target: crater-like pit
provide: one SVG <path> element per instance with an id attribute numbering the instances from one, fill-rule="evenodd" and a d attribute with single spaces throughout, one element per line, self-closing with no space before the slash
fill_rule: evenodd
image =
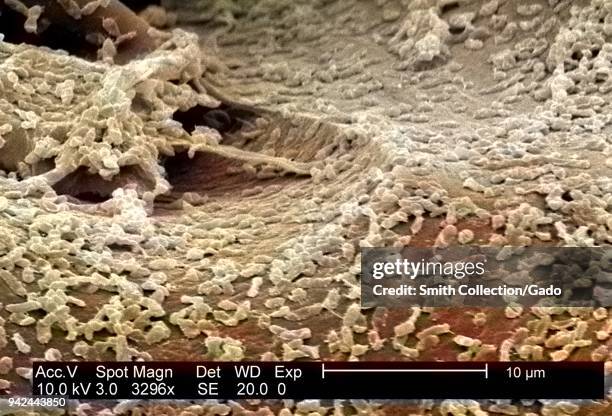
<path id="1" fill-rule="evenodd" d="M 233 133 L 240 129 L 247 121 L 251 121 L 255 119 L 256 115 L 252 112 L 245 110 L 241 110 L 226 104 L 222 104 L 216 108 L 209 108 L 198 105 L 185 111 L 176 111 L 173 116 L 173 119 L 179 122 L 187 132 L 193 133 L 197 126 L 205 126 L 216 130 L 222 135 Z"/>
<path id="2" fill-rule="evenodd" d="M 130 188 L 135 189 L 141 193 L 153 188 L 154 184 L 148 175 L 138 166 L 126 166 L 121 169 L 121 173 L 109 180 L 107 180 L 96 174 L 89 173 L 86 168 L 81 167 L 52 186 L 58 195 L 65 195 L 73 199 L 73 202 L 88 203 L 96 203 L 103 202 L 111 198 L 114 191 L 119 188 Z"/>

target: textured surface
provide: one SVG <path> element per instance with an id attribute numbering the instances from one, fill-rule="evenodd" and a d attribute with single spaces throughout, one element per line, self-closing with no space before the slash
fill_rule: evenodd
<path id="1" fill-rule="evenodd" d="M 612 238 L 610 112 L 612 52 L 612 3 L 604 1 L 261 1 L 174 2 L 183 25 L 152 54 L 120 67 L 108 59 L 94 63 L 33 47 L 0 43 L 0 162 L 6 171 L 0 178 L 0 267 L 1 302 L 0 321 L 1 372 L 13 391 L 26 391 L 30 359 L 301 359 L 375 360 L 590 359 L 611 362 L 609 348 L 612 320 L 605 309 L 472 310 L 466 309 L 359 310 L 359 247 L 388 245 L 525 244 L 606 245 Z M 446 403 L 401 407 L 360 402 L 325 408 L 315 401 L 281 405 L 237 404 L 181 406 L 184 415 L 201 414 L 363 414 L 542 415 L 611 414 L 608 402 L 581 407 L 571 403 Z M 175 405 L 143 406 L 147 414 L 180 414 Z M 113 412 L 139 414 L 135 403 L 121 403 Z"/>

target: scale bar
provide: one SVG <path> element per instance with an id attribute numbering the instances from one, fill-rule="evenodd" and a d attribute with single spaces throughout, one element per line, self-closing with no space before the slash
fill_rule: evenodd
<path id="1" fill-rule="evenodd" d="M 485 364 L 485 369 L 432 369 L 434 368 L 426 369 L 326 369 L 323 362 L 321 366 L 322 374 L 322 378 L 324 379 L 326 373 L 483 373 L 488 380 L 488 364 Z"/>

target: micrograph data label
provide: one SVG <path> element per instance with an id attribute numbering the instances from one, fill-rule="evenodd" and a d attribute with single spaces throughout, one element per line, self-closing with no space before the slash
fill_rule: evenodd
<path id="1" fill-rule="evenodd" d="M 102 362 L 36 362 L 34 366 L 33 395 L 60 396 L 72 399 L 218 399 L 223 400 L 260 399 L 447 399 L 599 399 L 604 397 L 604 376 L 603 363 L 597 362 L 330 362 L 150 362 L 143 363 Z"/>

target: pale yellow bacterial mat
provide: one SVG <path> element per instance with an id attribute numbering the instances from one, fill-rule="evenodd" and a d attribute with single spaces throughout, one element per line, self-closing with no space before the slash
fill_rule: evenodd
<path id="1" fill-rule="evenodd" d="M 197 360 L 410 360 L 415 361 L 530 360 L 602 360 L 612 372 L 612 319 L 607 308 L 360 308 L 360 251 L 361 247 L 481 245 L 605 246 L 612 243 L 612 0 L 195 0 L 150 2 L 106 0 L 0 0 L 0 395 L 29 393 L 34 360 Z M 563 416 L 612 415 L 612 401 L 459 401 L 391 403 L 361 400 L 328 403 L 316 401 L 82 402 L 68 412 L 52 408 L 37 412 L 5 407 L 0 396 L 0 415 L 250 415 Z M 612 277 L 611 259 L 601 273 Z"/>

